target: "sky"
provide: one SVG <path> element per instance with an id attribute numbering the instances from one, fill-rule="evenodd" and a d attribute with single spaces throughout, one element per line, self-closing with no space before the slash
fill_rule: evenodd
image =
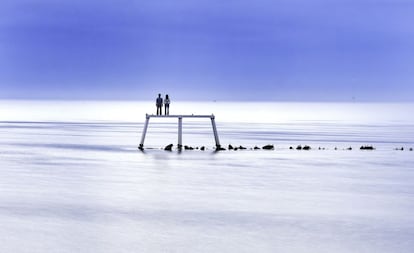
<path id="1" fill-rule="evenodd" d="M 0 0 L 0 99 L 55 99 L 152 100 L 158 93 L 167 94 L 174 100 L 189 100 L 294 101 L 364 101 L 385 102 L 414 101 L 414 0 L 189 0 L 154 0 L 148 1 L 114 0 Z"/>

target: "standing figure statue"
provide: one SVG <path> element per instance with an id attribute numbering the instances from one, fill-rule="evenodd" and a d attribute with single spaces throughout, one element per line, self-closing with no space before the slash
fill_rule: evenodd
<path id="1" fill-rule="evenodd" d="M 169 95 L 167 94 L 164 101 L 165 109 L 165 115 L 169 115 L 169 108 L 170 102 Z"/>
<path id="2" fill-rule="evenodd" d="M 157 115 L 162 115 L 162 111 L 163 99 L 161 98 L 161 94 L 158 94 L 158 98 L 156 99 Z"/>

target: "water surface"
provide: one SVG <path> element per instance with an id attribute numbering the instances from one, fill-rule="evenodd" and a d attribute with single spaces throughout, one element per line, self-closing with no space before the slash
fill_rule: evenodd
<path id="1" fill-rule="evenodd" d="M 151 114 L 155 107 L 152 102 L 1 101 L 0 107 L 0 252 L 413 252 L 414 220 L 411 214 L 414 207 L 414 152 L 408 150 L 414 146 L 414 121 L 410 113 L 414 108 L 411 104 L 226 103 L 207 103 L 177 102 L 171 105 L 171 114 L 215 114 L 222 145 L 242 145 L 249 148 L 244 151 L 213 152 L 214 141 L 209 120 L 184 120 L 184 144 L 208 147 L 207 151 L 166 152 L 160 149 L 170 143 L 177 144 L 177 123 L 175 119 L 151 119 L 145 153 L 137 150 L 146 112 Z M 273 143 L 276 150 L 270 151 L 248 149 Z M 298 145 L 311 145 L 312 151 L 289 150 Z M 358 150 L 360 145 L 373 145 L 377 150 L 365 151 Z M 394 149 L 403 146 L 403 151 Z"/>

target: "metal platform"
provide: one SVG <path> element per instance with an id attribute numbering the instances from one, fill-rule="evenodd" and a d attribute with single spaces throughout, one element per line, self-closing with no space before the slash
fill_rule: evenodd
<path id="1" fill-rule="evenodd" d="M 185 118 L 210 118 L 214 135 L 216 146 L 217 151 L 221 148 L 218 135 L 217 128 L 215 122 L 215 118 L 214 114 L 208 115 L 160 115 L 146 114 L 146 119 L 141 139 L 141 141 L 138 148 L 142 150 L 144 149 L 144 143 L 149 123 L 150 118 L 178 118 L 178 143 L 177 145 L 179 150 L 183 149 L 182 148 L 182 119 Z"/>

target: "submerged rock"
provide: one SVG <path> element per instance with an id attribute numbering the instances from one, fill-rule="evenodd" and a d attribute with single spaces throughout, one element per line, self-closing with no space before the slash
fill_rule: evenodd
<path id="1" fill-rule="evenodd" d="M 262 149 L 267 150 L 273 150 L 274 149 L 274 145 L 266 145 L 262 147 Z"/>
<path id="2" fill-rule="evenodd" d="M 171 151 L 172 150 L 173 144 L 171 144 L 167 145 L 164 149 L 166 151 Z"/>
<path id="3" fill-rule="evenodd" d="M 360 150 L 373 150 L 376 149 L 372 146 L 362 146 L 361 145 Z"/>

